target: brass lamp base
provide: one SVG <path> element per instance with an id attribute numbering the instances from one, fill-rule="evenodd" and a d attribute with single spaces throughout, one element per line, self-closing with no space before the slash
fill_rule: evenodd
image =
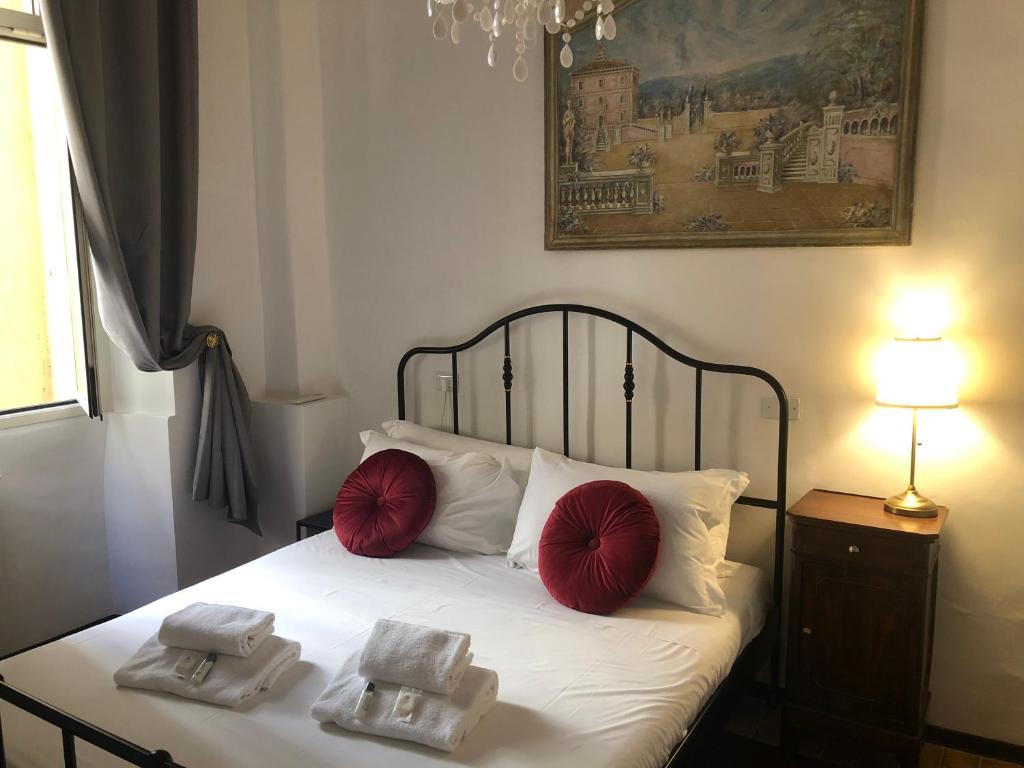
<path id="1" fill-rule="evenodd" d="M 912 484 L 903 493 L 887 498 L 884 503 L 884 508 L 886 512 L 897 515 L 919 518 L 929 518 L 938 516 L 938 507 L 934 502 L 920 494 Z"/>

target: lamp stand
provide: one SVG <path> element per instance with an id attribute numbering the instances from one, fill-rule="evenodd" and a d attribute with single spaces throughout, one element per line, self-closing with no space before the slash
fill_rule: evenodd
<path id="1" fill-rule="evenodd" d="M 939 507 L 932 501 L 918 492 L 915 486 L 917 435 L 917 421 L 918 415 L 916 407 L 913 411 L 911 456 L 910 471 L 910 482 L 908 488 L 900 494 L 887 498 L 884 503 L 884 508 L 886 512 L 897 515 L 919 518 L 937 517 Z"/>

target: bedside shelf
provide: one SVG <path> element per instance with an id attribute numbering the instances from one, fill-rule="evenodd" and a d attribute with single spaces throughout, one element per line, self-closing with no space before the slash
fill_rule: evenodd
<path id="1" fill-rule="evenodd" d="M 307 531 L 306 536 L 312 535 L 333 529 L 333 509 L 311 515 L 296 522 L 296 541 L 300 541 L 304 538 L 303 531 Z"/>

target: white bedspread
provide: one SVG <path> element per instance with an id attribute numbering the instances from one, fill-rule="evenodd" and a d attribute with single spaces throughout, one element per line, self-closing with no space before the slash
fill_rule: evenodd
<path id="1" fill-rule="evenodd" d="M 742 649 L 762 628 L 769 599 L 768 581 L 759 569 L 735 564 L 723 584 L 728 600 L 728 615 L 716 619 L 641 598 L 612 617 L 587 616 L 552 601 L 536 574 L 507 568 L 501 556 L 464 555 L 417 546 L 390 561 L 352 557 L 328 531 L 167 597 L 110 622 L 0 663 L 0 671 L 10 684 L 150 749 L 165 748 L 186 768 L 337 768 L 396 768 L 458 764 L 480 766 L 660 766 L 710 693 L 726 675 Z M 380 616 L 471 633 L 475 664 L 495 669 L 500 677 L 499 703 L 452 755 L 317 725 L 308 710 L 343 661 L 344 648 L 360 643 Z M 303 660 L 253 703 L 231 711 L 162 694 L 114 688 L 111 673 L 155 632 L 165 615 L 195 601 L 234 604 L 276 612 L 276 632 L 303 643 Z M 59 731 L 1 703 L 5 743 L 11 768 L 59 765 Z M 79 766 L 123 765 L 80 743 Z"/>

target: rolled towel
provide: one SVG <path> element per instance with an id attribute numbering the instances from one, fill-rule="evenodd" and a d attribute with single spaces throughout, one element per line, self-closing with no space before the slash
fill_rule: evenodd
<path id="1" fill-rule="evenodd" d="M 359 661 L 358 674 L 367 680 L 392 683 L 411 687 L 438 694 L 450 694 L 458 688 L 472 658 L 469 652 L 470 638 L 469 634 L 435 629 L 381 618 L 376 623 L 364 647 Z"/>
<path id="2" fill-rule="evenodd" d="M 275 636 L 268 637 L 249 657 L 219 655 L 203 682 L 197 684 L 191 683 L 191 675 L 206 656 L 206 652 L 168 647 L 159 642 L 155 634 L 136 653 L 133 657 L 113 674 L 116 685 L 171 693 L 182 697 L 228 707 L 238 706 L 273 686 L 277 679 L 300 659 L 301 647 L 298 642 Z"/>
<path id="3" fill-rule="evenodd" d="M 419 695 L 408 723 L 392 713 L 402 686 L 388 683 L 376 683 L 371 701 L 362 717 L 356 717 L 355 710 L 367 682 L 358 672 L 358 651 L 350 657 L 311 709 L 312 717 L 323 723 L 334 723 L 350 731 L 414 742 L 447 752 L 454 751 L 480 720 L 495 705 L 498 688 L 498 677 L 495 671 L 473 666 L 469 667 L 456 691 L 449 696 L 425 692 Z"/>
<path id="4" fill-rule="evenodd" d="M 252 653 L 273 633 L 275 618 L 273 613 L 235 606 L 200 603 L 194 603 L 168 616 L 163 620 L 158 634 L 159 642 L 170 647 L 246 657 Z"/>

